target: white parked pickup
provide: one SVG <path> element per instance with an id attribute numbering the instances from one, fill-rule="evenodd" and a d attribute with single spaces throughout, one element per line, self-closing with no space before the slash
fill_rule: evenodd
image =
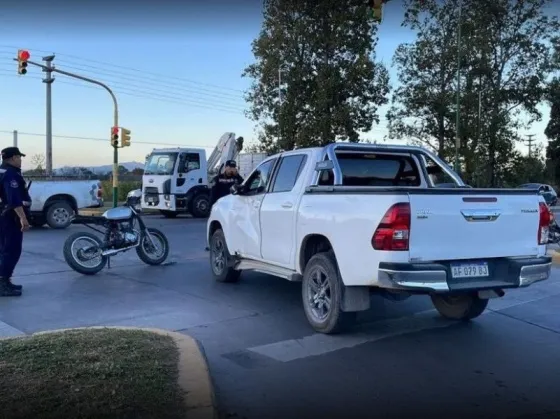
<path id="1" fill-rule="evenodd" d="M 315 331 L 334 334 L 355 317 L 356 312 L 370 309 L 370 293 L 376 292 L 390 299 L 404 299 L 414 294 L 428 294 L 441 316 L 457 320 L 470 320 L 482 314 L 491 298 L 504 296 L 504 289 L 524 287 L 550 277 L 551 259 L 546 253 L 549 213 L 542 197 L 532 190 L 510 189 L 474 189 L 466 186 L 458 175 L 434 154 L 420 147 L 337 143 L 322 148 L 300 149 L 268 157 L 232 194 L 221 199 L 214 205 L 207 226 L 211 268 L 216 281 L 237 282 L 243 270 L 259 271 L 294 281 L 302 281 L 302 297 L 305 314 Z"/>
<path id="2" fill-rule="evenodd" d="M 68 227 L 71 223 L 71 217 L 81 209 L 86 208 L 94 208 L 103 206 L 103 192 L 100 180 L 35 180 L 29 177 L 28 182 L 30 195 L 32 200 L 31 213 L 31 224 L 37 227 L 47 224 L 52 228 L 61 229 Z"/>

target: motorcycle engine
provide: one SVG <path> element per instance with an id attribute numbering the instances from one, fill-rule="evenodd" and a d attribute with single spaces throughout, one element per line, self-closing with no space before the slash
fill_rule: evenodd
<path id="1" fill-rule="evenodd" d="M 111 233 L 111 241 L 114 247 L 118 249 L 127 247 L 135 245 L 138 241 L 139 235 L 137 231 L 132 228 L 132 224 L 127 222 L 128 223 L 120 223 L 114 227 Z"/>

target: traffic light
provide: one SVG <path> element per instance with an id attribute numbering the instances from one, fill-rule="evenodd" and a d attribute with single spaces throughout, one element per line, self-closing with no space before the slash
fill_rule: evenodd
<path id="1" fill-rule="evenodd" d="M 384 0 L 368 0 L 368 7 L 370 8 L 374 21 L 378 23 L 382 21 L 382 11 Z"/>
<path id="2" fill-rule="evenodd" d="M 118 147 L 119 143 L 119 127 L 112 127 L 111 130 L 111 145 L 114 147 Z"/>
<path id="3" fill-rule="evenodd" d="M 30 53 L 26 50 L 18 50 L 18 54 L 17 58 L 18 64 L 18 74 L 21 75 L 25 75 L 27 72 L 28 61 L 30 57 Z"/>
<path id="4" fill-rule="evenodd" d="M 131 131 L 127 129 L 123 128 L 121 128 L 121 147 L 126 147 L 131 145 L 131 139 L 130 134 L 131 136 Z"/>

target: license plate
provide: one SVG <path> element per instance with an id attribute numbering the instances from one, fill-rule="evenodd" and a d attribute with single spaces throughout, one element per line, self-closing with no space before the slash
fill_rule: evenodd
<path id="1" fill-rule="evenodd" d="M 484 262 L 477 263 L 455 264 L 451 266 L 452 276 L 454 278 L 461 278 L 484 277 L 488 277 L 489 273 L 488 264 Z"/>
<path id="2" fill-rule="evenodd" d="M 150 197 L 146 200 L 151 203 L 155 202 L 155 198 L 151 197 Z"/>

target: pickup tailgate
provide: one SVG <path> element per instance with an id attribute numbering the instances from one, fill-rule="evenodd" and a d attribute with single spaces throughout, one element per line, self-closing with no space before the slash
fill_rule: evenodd
<path id="1" fill-rule="evenodd" d="M 471 190 L 467 193 L 459 190 L 442 190 L 435 194 L 410 194 L 411 222 L 409 249 L 410 261 L 434 261 L 525 256 L 536 256 L 539 251 L 538 241 L 539 209 L 540 197 L 535 193 L 529 193 L 506 190 Z"/>

